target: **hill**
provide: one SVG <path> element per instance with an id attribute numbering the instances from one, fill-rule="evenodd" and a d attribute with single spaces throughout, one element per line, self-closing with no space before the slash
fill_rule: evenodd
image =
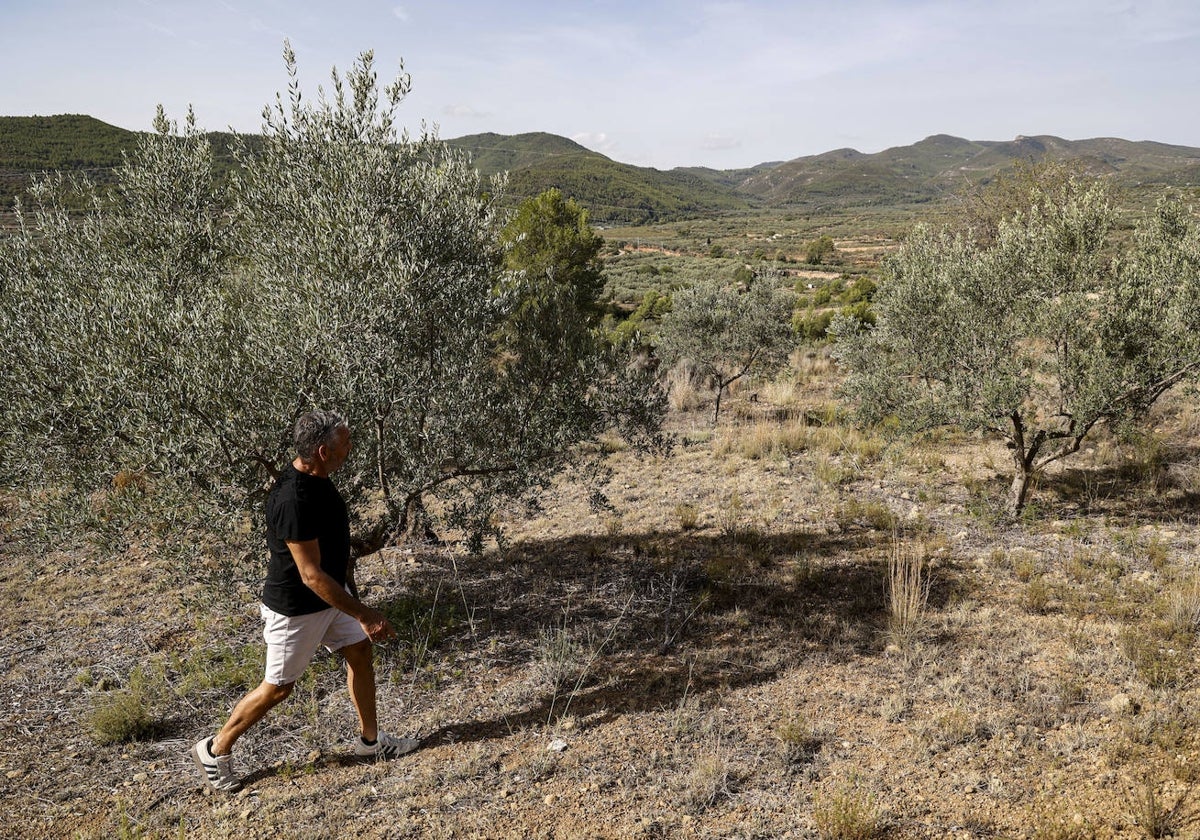
<path id="1" fill-rule="evenodd" d="M 620 163 L 565 138 L 543 133 L 507 136 L 492 134 L 473 135 L 447 140 L 448 144 L 468 151 L 482 174 L 489 175 L 505 171 L 509 173 L 509 198 L 518 201 L 554 187 L 587 207 L 594 221 L 634 224 L 741 209 L 749 206 L 753 199 L 736 195 L 718 178 L 704 177 L 692 171 L 678 169 L 667 172 Z"/>
<path id="2" fill-rule="evenodd" d="M 763 208 L 900 206 L 935 202 L 974 184 L 985 183 L 1020 161 L 1080 161 L 1092 172 L 1111 177 L 1118 185 L 1134 190 L 1164 187 L 1200 187 L 1200 148 L 1107 137 L 1073 141 L 1048 135 L 1020 136 L 1010 141 L 976 141 L 940 134 L 870 155 L 848 148 L 740 169 L 718 170 L 701 167 L 681 167 L 666 171 L 618 162 L 566 138 L 542 132 L 513 135 L 474 134 L 445 141 L 468 152 L 483 175 L 509 172 L 507 199 L 515 202 L 555 186 L 588 208 L 594 221 L 606 224 L 640 224 Z M 84 171 L 103 184 L 138 135 L 81 114 L 49 117 L 0 117 L 0 210 L 7 209 L 35 173 L 49 170 Z M 212 133 L 218 168 L 222 172 L 232 167 L 232 134 Z"/>
<path id="3" fill-rule="evenodd" d="M 117 127 L 85 115 L 57 115 L 53 116 L 0 117 L 0 212 L 11 208 L 17 196 L 26 190 L 34 177 L 45 172 L 83 173 L 99 184 L 112 183 L 114 170 L 122 164 L 124 154 L 135 146 L 140 133 Z M 226 132 L 213 132 L 208 135 L 213 146 L 217 176 L 223 176 L 235 165 L 231 151 L 235 135 Z M 253 145 L 258 137 L 250 136 L 247 141 Z"/>
<path id="4" fill-rule="evenodd" d="M 1127 187 L 1158 185 L 1181 187 L 1200 185 L 1200 148 L 1106 138 L 1072 141 L 1050 136 L 1018 137 L 1010 141 L 972 141 L 946 135 L 933 135 L 911 145 L 890 148 L 875 154 L 864 154 L 849 148 L 798 158 L 751 176 L 734 188 L 738 194 L 757 199 L 769 206 L 787 206 L 826 202 L 843 205 L 920 203 L 935 200 L 971 184 L 985 183 L 1018 162 L 1080 161 L 1093 173 L 1111 176 L 1117 184 Z"/>
<path id="5" fill-rule="evenodd" d="M 106 123 L 86 115 L 60 115 L 56 116 L 0 117 L 0 211 L 11 207 L 16 196 L 26 189 L 33 174 L 45 171 L 82 171 L 103 184 L 111 179 L 112 168 L 121 164 L 124 150 L 131 148 L 137 137 L 136 133 Z"/>

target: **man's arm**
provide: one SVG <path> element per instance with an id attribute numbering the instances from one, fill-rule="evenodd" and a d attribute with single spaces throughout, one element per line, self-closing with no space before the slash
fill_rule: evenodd
<path id="1" fill-rule="evenodd" d="M 303 583 L 329 605 L 344 612 L 358 620 L 371 641 L 382 641 L 396 635 L 394 629 L 382 612 L 367 606 L 350 594 L 322 569 L 320 563 L 321 557 L 318 539 L 286 543 L 300 573 Z"/>

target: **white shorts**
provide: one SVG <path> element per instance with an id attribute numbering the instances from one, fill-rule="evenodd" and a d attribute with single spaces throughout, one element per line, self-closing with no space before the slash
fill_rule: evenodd
<path id="1" fill-rule="evenodd" d="M 267 646 L 265 681 L 280 686 L 294 683 L 302 674 L 321 645 L 331 652 L 367 639 L 365 632 L 357 620 L 335 608 L 331 608 L 314 613 L 291 617 L 279 614 L 264 605 L 259 606 L 265 624 L 263 633 Z"/>

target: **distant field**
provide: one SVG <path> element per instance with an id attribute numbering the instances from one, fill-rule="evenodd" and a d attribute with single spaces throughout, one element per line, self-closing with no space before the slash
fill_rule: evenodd
<path id="1" fill-rule="evenodd" d="M 936 219 L 926 206 L 921 211 L 895 208 L 803 214 L 780 211 L 743 214 L 642 226 L 602 227 L 601 231 L 609 246 L 605 255 L 606 293 L 613 302 L 628 304 L 638 301 L 648 290 L 667 292 L 715 275 L 734 281 L 739 270 L 769 267 L 805 286 L 819 286 L 845 276 L 855 277 L 875 272 L 888 252 L 896 248 L 905 231 L 918 221 Z M 809 265 L 804 259 L 808 244 L 824 234 L 834 239 L 837 251 L 832 259 L 820 265 Z"/>

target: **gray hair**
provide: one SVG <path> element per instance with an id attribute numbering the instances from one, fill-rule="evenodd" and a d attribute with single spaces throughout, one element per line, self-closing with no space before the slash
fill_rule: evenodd
<path id="1" fill-rule="evenodd" d="M 338 427 L 349 430 L 348 424 L 345 418 L 337 412 L 325 410 L 315 410 L 303 414 L 297 419 L 294 430 L 294 440 L 297 453 L 302 460 L 309 461 L 315 459 L 319 446 L 331 442 Z"/>

